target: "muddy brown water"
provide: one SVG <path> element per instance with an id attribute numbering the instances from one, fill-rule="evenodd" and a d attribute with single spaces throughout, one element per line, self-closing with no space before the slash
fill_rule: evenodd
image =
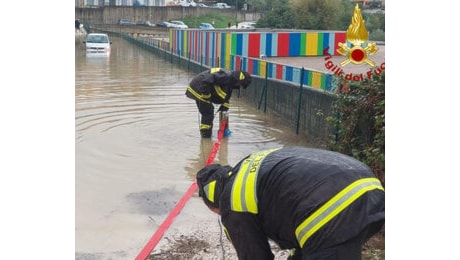
<path id="1" fill-rule="evenodd" d="M 197 171 L 205 164 L 217 135 L 216 128 L 212 140 L 201 140 L 198 129 L 199 115 L 194 102 L 183 95 L 188 83 L 195 74 L 180 68 L 161 57 L 151 53 L 120 38 L 112 37 L 112 50 L 108 56 L 87 56 L 81 41 L 76 40 L 75 49 L 75 257 L 82 260 L 111 259 L 134 259 L 191 184 Z M 231 101 L 230 122 L 231 135 L 223 140 L 214 162 L 233 165 L 249 153 L 257 150 L 290 145 L 310 146 L 305 138 L 297 136 L 293 130 L 285 127 L 277 118 L 259 111 L 234 95 Z M 198 197 L 193 195 L 169 229 L 179 230 L 201 225 L 207 220 L 216 218 L 204 205 Z M 165 244 L 164 239 L 157 247 Z"/>

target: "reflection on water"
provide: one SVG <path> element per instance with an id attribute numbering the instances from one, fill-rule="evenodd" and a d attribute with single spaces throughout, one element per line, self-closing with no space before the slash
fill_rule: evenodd
<path id="1" fill-rule="evenodd" d="M 75 50 L 75 107 L 76 147 L 75 198 L 76 222 L 76 259 L 132 259 L 138 254 L 167 215 L 191 184 L 197 171 L 204 166 L 217 136 L 217 128 L 212 139 L 201 139 L 198 130 L 200 119 L 194 102 L 183 95 L 188 83 L 194 75 L 145 50 L 116 37 L 111 37 L 112 43 L 110 56 L 87 56 L 83 45 L 76 41 Z M 256 150 L 295 144 L 308 146 L 306 140 L 300 137 L 271 117 L 246 104 L 235 96 L 232 100 L 229 122 L 232 134 L 222 141 L 214 163 L 233 165 L 249 153 Z M 201 214 L 208 216 L 206 208 L 200 203 L 195 209 L 185 208 L 181 214 L 193 219 Z M 188 204 L 197 205 L 194 200 Z"/>

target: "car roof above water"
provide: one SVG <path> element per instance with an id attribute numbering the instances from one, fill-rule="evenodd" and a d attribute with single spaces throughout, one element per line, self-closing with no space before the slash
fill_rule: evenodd
<path id="1" fill-rule="evenodd" d="M 103 33 L 89 33 L 91 34 L 87 34 L 86 41 L 86 42 L 101 43 L 109 43 L 109 38 L 107 34 Z"/>

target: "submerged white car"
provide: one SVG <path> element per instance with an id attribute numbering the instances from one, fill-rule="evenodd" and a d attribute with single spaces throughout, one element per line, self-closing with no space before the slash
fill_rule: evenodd
<path id="1" fill-rule="evenodd" d="M 84 42 L 86 46 L 86 52 L 89 53 L 109 53 L 110 51 L 112 42 L 110 42 L 110 40 L 107 34 L 103 33 L 91 33 L 89 34 L 88 34 Z"/>

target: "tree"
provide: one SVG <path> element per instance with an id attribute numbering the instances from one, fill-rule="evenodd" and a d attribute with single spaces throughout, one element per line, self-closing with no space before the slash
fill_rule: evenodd
<path id="1" fill-rule="evenodd" d="M 288 2 L 288 0 L 282 0 L 273 3 L 273 10 L 266 12 L 262 18 L 257 21 L 257 27 L 274 28 L 294 28 L 295 23 L 294 22 L 294 14 L 291 7 Z"/>
<path id="2" fill-rule="evenodd" d="M 252 10 L 258 12 L 262 12 L 267 10 L 271 10 L 271 4 L 270 2 L 270 7 L 265 0 L 248 0 L 247 2 L 250 10 Z"/>

